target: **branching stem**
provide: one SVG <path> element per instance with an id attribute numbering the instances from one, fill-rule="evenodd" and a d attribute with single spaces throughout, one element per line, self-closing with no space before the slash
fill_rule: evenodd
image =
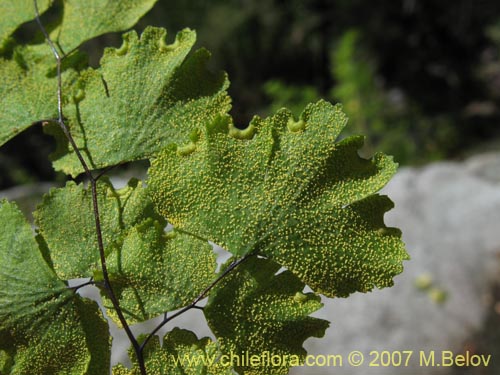
<path id="1" fill-rule="evenodd" d="M 110 282 L 106 263 L 102 232 L 97 195 L 97 180 L 93 175 L 75 142 L 65 122 L 63 112 L 62 89 L 62 72 L 61 70 L 62 60 L 61 56 L 50 37 L 40 19 L 40 15 L 37 3 L 37 0 L 34 1 L 36 20 L 46 40 L 49 45 L 56 60 L 57 68 L 57 87 L 58 109 L 58 117 L 57 121 L 79 160 L 90 183 L 91 187 L 93 207 L 97 239 L 101 265 L 104 282 L 104 286 L 108 293 L 110 299 L 118 317 L 135 351 L 140 369 L 141 375 L 147 375 L 140 345 L 133 334 L 124 316 Z"/>
<path id="2" fill-rule="evenodd" d="M 253 255 L 248 254 L 234 261 L 207 287 L 188 305 L 168 317 L 166 312 L 162 321 L 146 338 L 140 345 L 131 330 L 124 316 L 112 287 L 107 269 L 100 217 L 97 193 L 97 182 L 102 175 L 107 172 L 113 167 L 106 168 L 98 174 L 94 176 L 72 136 L 71 132 L 65 122 L 63 111 L 62 84 L 62 61 L 64 58 L 55 45 L 41 21 L 38 7 L 37 0 L 33 0 L 35 10 L 36 20 L 54 56 L 57 66 L 57 79 L 58 119 L 42 120 L 37 122 L 57 122 L 65 135 L 82 167 L 91 187 L 93 210 L 100 261 L 104 281 L 103 286 L 107 292 L 117 316 L 127 335 L 134 349 L 139 367 L 141 375 L 147 375 L 143 353 L 145 347 L 152 337 L 166 324 L 173 319 L 191 309 L 198 309 L 202 310 L 204 309 L 196 304 L 206 297 L 212 288 L 213 288 L 225 277 L 239 265 Z M 91 277 L 89 281 L 73 288 L 75 291 L 86 285 L 95 284 Z"/>
<path id="3" fill-rule="evenodd" d="M 69 287 L 69 289 L 74 290 L 72 291 L 76 292 L 81 288 L 90 285 L 94 285 L 96 284 L 92 276 L 89 280 L 89 281 L 83 283 L 72 287 Z"/>
<path id="4" fill-rule="evenodd" d="M 205 298 L 211 289 L 216 286 L 219 282 L 239 265 L 254 254 L 248 254 L 232 262 L 217 278 L 194 299 L 191 303 L 175 313 L 167 317 L 166 313 L 164 318 L 160 324 L 151 332 L 143 342 L 140 348 L 142 351 L 153 336 L 166 324 L 173 319 L 191 309 L 197 308 L 198 309 L 204 309 L 201 307 L 195 305 L 200 301 Z"/>

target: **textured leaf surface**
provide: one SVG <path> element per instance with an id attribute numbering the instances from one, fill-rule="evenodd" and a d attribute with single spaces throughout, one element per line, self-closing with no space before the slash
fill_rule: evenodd
<path id="1" fill-rule="evenodd" d="M 33 0 L 0 0 L 0 13 L 1 17 L 0 24 L 0 51 L 1 51 L 10 35 L 23 23 L 31 20 L 35 18 L 35 12 Z M 38 0 L 37 2 L 40 13 L 43 13 L 49 6 L 51 2 L 50 0 Z"/>
<path id="2" fill-rule="evenodd" d="M 55 65 L 54 58 L 46 45 L 39 45 L 28 47 L 19 47 L 14 50 L 12 59 L 0 58 L 0 97 L 0 138 L 0 146 L 37 121 L 54 118 L 57 114 L 57 82 L 55 76 Z M 77 74 L 75 70 L 67 68 L 63 73 L 63 89 L 67 90 L 70 84 L 75 81 Z M 73 56 L 72 61 L 76 63 L 80 56 Z"/>
<path id="3" fill-rule="evenodd" d="M 385 227 L 382 216 L 393 205 L 388 198 L 373 194 L 384 186 L 397 169 L 391 158 L 378 153 L 370 160 L 361 159 L 356 152 L 362 145 L 362 137 L 351 137 L 336 143 L 339 134 L 346 123 L 346 118 L 340 107 L 321 101 L 307 107 L 296 123 L 288 110 L 283 110 L 267 120 L 254 119 L 249 128 L 243 131 L 236 130 L 225 117 L 213 122 L 199 138 L 189 146 L 167 148 L 157 159 L 153 160 L 148 183 L 157 209 L 176 227 L 215 242 L 236 255 L 257 252 L 270 257 L 294 273 L 317 292 L 329 296 L 345 296 L 353 292 L 392 285 L 392 278 L 402 271 L 402 262 L 407 256 L 398 230 Z"/>
<path id="4" fill-rule="evenodd" d="M 91 191 L 69 181 L 65 188 L 57 189 L 52 189 L 50 193 L 44 197 L 34 214 L 35 222 L 44 238 L 50 251 L 50 258 L 55 272 L 61 279 L 65 280 L 92 276 L 101 269 L 100 264 L 96 233 L 95 221 L 93 212 Z M 149 217 L 155 218 L 163 222 L 154 212 L 146 191 L 142 186 L 140 181 L 134 179 L 123 189 L 115 190 L 109 182 L 101 179 L 98 185 L 98 197 L 104 246 L 107 254 L 115 247 L 120 247 L 127 230 Z"/>
<path id="5" fill-rule="evenodd" d="M 55 75 L 55 60 L 47 44 L 43 44 L 32 47 L 16 47 L 13 58 L 0 58 L 0 75 L 3 79 L 0 83 L 0 106 L 3 110 L 0 114 L 0 146 L 37 121 L 54 118 L 57 113 L 57 85 Z M 129 0 L 121 1 L 99 0 L 65 0 L 62 23 L 52 31 L 51 36 L 58 46 L 68 53 L 85 41 L 104 33 L 128 29 L 136 23 L 140 17 L 152 7 L 156 0 Z M 33 0 L 21 0 L 17 1 L 3 0 L 0 3 L 0 13 L 2 17 L 0 24 L 0 51 L 11 33 L 23 22 L 35 19 Z M 71 93 L 70 86 L 77 79 L 77 73 L 68 67 L 63 75 L 63 94 Z M 48 8 L 50 0 L 38 0 L 40 13 Z M 79 65 L 74 55 L 65 61 L 65 66 Z M 122 100 L 132 100 L 128 97 Z"/>
<path id="6" fill-rule="evenodd" d="M 169 45 L 165 44 L 166 30 L 149 27 L 142 33 L 140 40 L 135 32 L 125 33 L 123 44 L 119 49 L 110 48 L 105 51 L 99 70 L 90 69 L 83 74 L 75 98 L 76 104 L 67 107 L 66 115 L 71 118 L 71 130 L 76 141 L 92 167 L 97 168 L 132 160 L 143 159 L 159 151 L 169 143 L 188 140 L 190 131 L 228 111 L 230 107 L 230 101 L 225 90 L 228 84 L 226 77 L 222 74 L 214 75 L 208 72 L 205 66 L 209 55 L 206 51 L 200 50 L 186 58 L 195 41 L 195 32 L 186 29 L 178 34 L 174 43 Z M 82 169 L 72 150 L 68 150 L 67 142 L 59 133 L 60 150 L 53 155 L 55 168 L 74 175 L 81 173 Z"/>
<path id="7" fill-rule="evenodd" d="M 94 302 L 83 300 L 61 282 L 46 263 L 41 254 L 31 228 L 15 205 L 2 201 L 0 207 L 0 286 L 0 351 L 7 359 L 3 366 L 10 368 L 12 375 L 31 374 L 82 374 L 103 375 L 109 367 L 110 340 L 107 325 Z"/>
<path id="8" fill-rule="evenodd" d="M 148 373 L 155 374 L 182 375 L 229 375 L 234 374 L 230 367 L 215 363 L 219 355 L 217 345 L 208 338 L 198 339 L 195 334 L 190 331 L 175 328 L 164 336 L 162 347 L 156 335 L 148 344 L 144 352 L 145 362 Z M 137 363 L 134 363 L 134 367 L 130 370 L 121 365 L 113 367 L 113 375 L 141 375 Z M 134 358 L 132 351 L 130 356 Z"/>
<path id="9" fill-rule="evenodd" d="M 255 257 L 251 257 L 239 266 L 215 287 L 204 310 L 207 321 L 218 340 L 222 354 L 238 353 L 249 357 L 257 356 L 261 359 L 252 363 L 234 365 L 239 374 L 269 375 L 278 374 L 287 374 L 290 367 L 298 365 L 305 359 L 306 353 L 302 346 L 304 341 L 310 337 L 322 337 L 329 324 L 327 321 L 307 316 L 323 306 L 319 297 L 311 293 L 303 294 L 304 284 L 290 272 L 286 271 L 275 275 L 281 266 L 269 260 Z M 274 366 L 262 356 L 265 352 L 281 361 L 280 365 Z"/>
<path id="10" fill-rule="evenodd" d="M 112 253 L 108 258 L 108 268 L 115 292 L 119 299 L 121 308 L 130 324 L 147 320 L 168 311 L 172 311 L 184 306 L 191 302 L 206 288 L 215 277 L 216 263 L 216 256 L 208 242 L 197 239 L 188 235 L 174 232 L 164 233 L 164 226 L 151 220 L 147 220 L 129 231 L 123 242 L 123 246 Z M 113 310 L 107 310 L 109 314 L 119 326 L 119 321 Z M 105 305 L 112 306 L 111 301 L 105 298 Z"/>
<path id="11" fill-rule="evenodd" d="M 62 20 L 62 24 L 51 33 L 52 39 L 61 47 L 64 52 L 68 53 L 85 41 L 106 33 L 126 30 L 135 25 L 142 16 L 151 9 L 157 0 L 64 0 L 64 15 Z"/>

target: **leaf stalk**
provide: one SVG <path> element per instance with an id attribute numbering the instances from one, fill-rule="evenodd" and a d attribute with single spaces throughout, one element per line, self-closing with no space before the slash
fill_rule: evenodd
<path id="1" fill-rule="evenodd" d="M 84 170 L 85 174 L 89 181 L 91 186 L 93 209 L 101 268 L 103 273 L 104 287 L 107 291 L 110 299 L 120 321 L 133 347 L 137 357 L 140 369 L 141 375 L 147 375 L 141 348 L 137 340 L 133 334 L 123 314 L 116 296 L 111 285 L 107 268 L 104 248 L 97 195 L 97 184 L 98 178 L 94 177 L 83 156 L 75 142 L 67 125 L 66 125 L 63 113 L 62 86 L 62 60 L 61 56 L 44 26 L 41 21 L 37 1 L 38 0 L 34 0 L 34 5 L 37 22 L 56 60 L 57 68 L 57 87 L 58 109 L 58 115 L 57 122 L 68 140 Z"/>

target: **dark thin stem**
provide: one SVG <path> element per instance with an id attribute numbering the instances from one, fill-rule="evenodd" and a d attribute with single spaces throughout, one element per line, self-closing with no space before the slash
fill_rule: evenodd
<path id="1" fill-rule="evenodd" d="M 92 180 L 92 175 L 90 170 L 87 164 L 79 150 L 69 130 L 64 121 L 62 99 L 62 81 L 61 66 L 62 60 L 60 55 L 58 51 L 47 32 L 45 28 L 41 22 L 38 8 L 36 0 L 34 0 L 35 9 L 36 15 L 36 20 L 46 40 L 49 45 L 56 60 L 57 68 L 57 83 L 58 91 L 57 89 L 58 107 L 58 117 L 57 121 L 71 145 L 82 166 L 84 170 L 86 175 Z"/>
<path id="2" fill-rule="evenodd" d="M 90 182 L 91 186 L 94 216 L 101 267 L 103 274 L 104 286 L 108 293 L 110 299 L 120 321 L 135 351 L 140 369 L 141 375 L 147 375 L 142 354 L 142 351 L 123 314 L 118 301 L 111 285 L 107 268 L 102 233 L 97 196 L 97 180 L 93 175 L 75 142 L 64 120 L 63 112 L 62 89 L 62 79 L 61 68 L 62 60 L 61 56 L 47 32 L 41 21 L 37 1 L 34 0 L 34 4 L 36 16 L 36 20 L 46 40 L 49 45 L 56 60 L 57 66 L 57 87 L 58 109 L 58 117 L 57 121 L 72 147 L 84 170 L 85 174 Z"/>
<path id="3" fill-rule="evenodd" d="M 71 289 L 75 292 L 77 292 L 79 289 L 88 285 L 94 285 L 95 283 L 92 277 L 88 281 L 79 285 L 71 287 L 68 288 Z"/>
<path id="4" fill-rule="evenodd" d="M 241 258 L 234 261 L 206 288 L 188 305 L 168 317 L 168 319 L 166 315 L 161 323 L 149 334 L 140 347 L 141 351 L 142 351 L 153 336 L 166 324 L 173 319 L 189 310 L 194 308 L 203 310 L 204 307 L 196 306 L 197 303 L 206 297 L 209 291 L 214 287 L 226 276 L 238 266 L 254 254 L 247 254 Z"/>
<path id="5" fill-rule="evenodd" d="M 70 131 L 65 122 L 63 111 L 62 88 L 62 60 L 66 57 L 61 55 L 42 24 L 36 0 L 33 0 L 36 14 L 36 20 L 56 60 L 57 66 L 57 87 L 58 109 L 58 118 L 51 120 L 43 120 L 37 122 L 57 122 L 65 135 L 81 165 L 89 181 L 91 186 L 93 209 L 98 247 L 102 272 L 104 281 L 103 283 L 117 315 L 135 351 L 141 375 L 147 375 L 144 362 L 143 351 L 145 347 L 152 337 L 166 324 L 173 319 L 191 309 L 204 309 L 196 304 L 207 296 L 210 290 L 218 284 L 221 280 L 253 254 L 248 254 L 233 262 L 206 288 L 194 299 L 192 303 L 173 314 L 168 317 L 166 312 L 162 321 L 147 337 L 140 346 L 124 316 L 110 282 L 109 276 L 106 263 L 104 247 L 97 195 L 97 182 L 99 178 L 113 167 L 105 169 L 94 177 L 89 167 L 72 136 Z M 75 291 L 84 286 L 96 283 L 91 278 L 89 281 L 74 288 Z"/>
<path id="6" fill-rule="evenodd" d="M 99 180 L 102 176 L 120 165 L 122 164 L 117 164 L 115 165 L 109 166 L 105 168 L 101 171 L 94 177 L 96 179 L 94 180 Z"/>

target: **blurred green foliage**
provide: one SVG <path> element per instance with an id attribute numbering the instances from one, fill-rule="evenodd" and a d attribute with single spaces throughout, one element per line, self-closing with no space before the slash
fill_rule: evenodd
<path id="1" fill-rule="evenodd" d="M 227 70 L 231 81 L 230 93 L 233 98 L 233 114 L 236 124 L 246 125 L 253 114 L 267 115 L 276 107 L 285 105 L 299 112 L 304 103 L 312 101 L 318 96 L 342 102 L 351 120 L 350 127 L 353 133 L 367 134 L 367 154 L 375 149 L 394 154 L 400 163 L 419 163 L 441 158 L 460 158 L 472 149 L 498 148 L 500 136 L 500 2 L 496 0 L 392 0 L 287 0 L 160 0 L 136 28 L 140 30 L 149 24 L 166 27 L 171 41 L 176 31 L 189 26 L 198 32 L 198 47 L 204 46 L 212 53 L 212 68 Z M 21 168 L 38 179 L 50 179 L 54 177 L 34 162 L 45 158 L 36 156 L 39 150 L 30 148 L 33 158 L 20 166 L 2 160 L 21 160 L 16 155 L 28 152 L 23 145 L 0 151 L 0 176 L 16 176 L 10 169 Z M 93 65 L 97 65 L 105 45 L 120 45 L 118 34 L 109 34 L 85 46 Z M 16 178 L 1 178 L 0 183 L 3 187 L 16 183 Z"/>
<path id="2" fill-rule="evenodd" d="M 392 97 L 384 90 L 376 79 L 376 64 L 363 47 L 360 41 L 361 33 L 356 30 L 348 30 L 341 37 L 335 48 L 332 50 L 331 71 L 336 83 L 329 92 L 331 99 L 342 103 L 350 119 L 350 126 L 351 132 L 367 135 L 364 152 L 369 155 L 374 153 L 378 149 L 384 149 L 394 155 L 399 162 L 406 162 L 414 156 L 416 152 L 414 137 L 410 137 L 410 124 L 403 119 L 405 110 L 401 99 L 401 95 L 396 92 Z"/>
<path id="3" fill-rule="evenodd" d="M 361 32 L 353 29 L 345 32 L 339 39 L 331 53 L 331 76 L 335 83 L 327 92 L 328 99 L 342 103 L 351 123 L 347 129 L 348 134 L 361 134 L 367 136 L 363 152 L 368 158 L 379 149 L 394 156 L 399 163 L 418 163 L 444 157 L 455 139 L 453 127 L 448 119 L 439 117 L 429 118 L 423 114 L 416 103 L 408 102 L 400 90 L 386 91 L 376 77 L 376 63 L 361 43 Z M 278 80 L 270 80 L 264 86 L 264 91 L 272 100 L 270 107 L 272 111 L 286 105 L 293 109 L 295 116 L 299 115 L 304 105 L 321 97 L 321 93 L 316 87 L 307 85 L 288 85 Z"/>
<path id="4" fill-rule="evenodd" d="M 274 113 L 281 108 L 285 107 L 292 111 L 295 117 L 298 117 L 308 103 L 317 101 L 321 96 L 318 90 L 315 86 L 307 85 L 289 85 L 280 80 L 270 80 L 263 84 L 263 89 L 267 96 L 273 99 L 269 105 L 268 110 L 270 113 Z"/>

